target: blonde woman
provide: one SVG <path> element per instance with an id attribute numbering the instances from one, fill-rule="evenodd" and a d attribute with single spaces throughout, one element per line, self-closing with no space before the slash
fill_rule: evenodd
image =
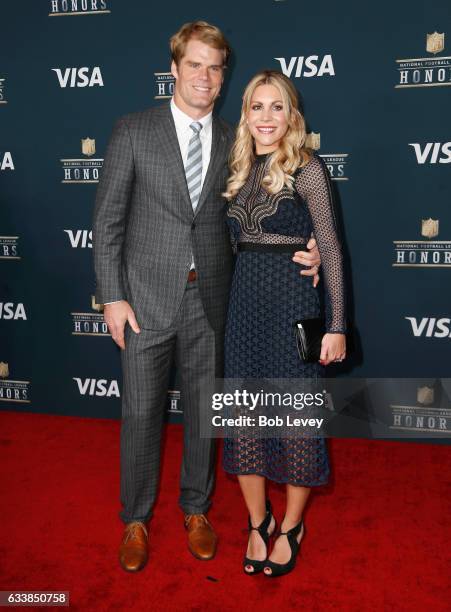
<path id="1" fill-rule="evenodd" d="M 324 366 L 345 358 L 345 305 L 341 247 L 337 233 L 328 171 L 321 158 L 305 147 L 305 122 L 298 108 L 297 93 L 290 80 L 279 72 L 267 70 L 256 75 L 245 88 L 242 111 L 230 160 L 230 175 L 225 196 L 228 201 L 227 219 L 237 257 L 230 298 L 225 341 L 225 378 L 315 378 L 323 376 Z M 249 514 L 249 538 L 243 571 L 253 574 L 263 571 L 268 577 L 286 574 L 294 568 L 299 545 L 304 533 L 303 513 L 311 488 L 327 483 L 329 472 L 328 454 L 324 438 L 262 439 L 258 442 L 243 437 L 225 439 L 223 464 L 226 471 L 237 475 Z M 297 320 L 321 316 L 321 307 L 317 289 L 299 270 L 292 258 L 295 251 L 304 250 L 313 231 L 319 248 L 325 288 L 326 327 L 319 363 L 303 363 L 298 356 L 292 326 Z M 265 491 L 266 478 L 286 485 L 286 511 L 270 554 L 267 546 L 276 524 Z"/>

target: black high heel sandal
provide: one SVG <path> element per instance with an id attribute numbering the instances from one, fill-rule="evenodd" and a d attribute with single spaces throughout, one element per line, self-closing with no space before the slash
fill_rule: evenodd
<path id="1" fill-rule="evenodd" d="M 249 534 L 253 530 L 257 531 L 264 542 L 266 546 L 268 556 L 269 541 L 272 534 L 267 533 L 273 516 L 271 504 L 268 499 L 266 502 L 266 514 L 265 518 L 257 528 L 252 526 L 250 515 L 248 518 L 248 530 Z M 266 564 L 267 566 L 267 556 L 265 560 L 258 560 L 250 559 L 244 556 L 243 565 L 244 572 L 248 575 L 253 575 L 261 572 Z M 245 566 L 252 566 L 253 571 L 247 571 Z M 275 531 L 275 525 L 274 527 L 273 534 Z"/>
<path id="2" fill-rule="evenodd" d="M 304 537 L 305 531 L 303 520 L 301 520 L 296 526 L 286 532 L 279 532 L 278 537 L 282 535 L 286 536 L 291 549 L 291 556 L 288 562 L 284 564 L 276 563 L 269 560 L 264 564 L 264 568 L 269 567 L 271 570 L 271 574 L 264 572 L 265 576 L 270 577 L 275 577 L 284 575 L 290 572 L 295 568 L 297 555 L 300 547 L 300 543 Z M 301 539 L 298 543 L 297 537 L 302 531 Z"/>

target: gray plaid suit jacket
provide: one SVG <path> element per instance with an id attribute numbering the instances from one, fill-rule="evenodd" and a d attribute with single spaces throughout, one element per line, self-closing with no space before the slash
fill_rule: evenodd
<path id="1" fill-rule="evenodd" d="M 134 310 L 139 324 L 144 328 L 162 330 L 170 326 L 181 304 L 193 253 L 198 277 L 198 286 L 206 314 L 212 329 L 221 329 L 225 320 L 232 267 L 232 255 L 229 236 L 225 221 L 225 201 L 220 194 L 224 190 L 228 173 L 227 161 L 233 139 L 233 129 L 218 117 L 213 117 L 211 158 L 195 215 L 192 209 L 170 105 L 166 103 L 162 106 L 124 116 L 116 122 L 107 150 L 102 173 L 97 191 L 93 225 L 93 245 L 96 280 L 96 302 L 101 303 L 124 299 L 128 301 Z"/>

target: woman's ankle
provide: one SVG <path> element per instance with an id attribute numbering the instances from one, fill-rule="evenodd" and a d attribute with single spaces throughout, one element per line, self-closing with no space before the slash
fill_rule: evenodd
<path id="1" fill-rule="evenodd" d="M 250 514 L 250 521 L 253 528 L 257 528 L 262 524 L 266 517 L 266 512 L 262 515 L 259 513 Z"/>
<path id="2" fill-rule="evenodd" d="M 302 514 L 300 516 L 296 518 L 288 517 L 284 517 L 281 524 L 280 531 L 284 533 L 291 530 L 292 529 L 299 525 L 303 519 Z"/>

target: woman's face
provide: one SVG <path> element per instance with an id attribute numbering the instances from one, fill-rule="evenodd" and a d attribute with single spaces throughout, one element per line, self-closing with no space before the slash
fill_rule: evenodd
<path id="1" fill-rule="evenodd" d="M 273 85 L 265 84 L 257 87 L 252 95 L 250 107 L 247 116 L 247 123 L 250 131 L 255 141 L 256 151 L 257 154 L 263 154 L 272 152 L 276 150 L 287 131 L 289 126 L 286 118 L 284 104 L 278 88 Z"/>

